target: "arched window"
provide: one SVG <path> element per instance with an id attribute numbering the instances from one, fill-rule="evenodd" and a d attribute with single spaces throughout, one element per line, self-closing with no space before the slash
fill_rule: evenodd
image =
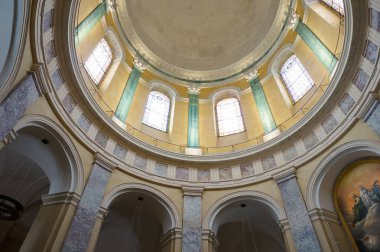
<path id="1" fill-rule="evenodd" d="M 112 52 L 110 47 L 107 42 L 104 38 L 102 38 L 90 55 L 84 65 L 86 70 L 90 76 L 93 81 L 98 85 L 104 76 L 112 61 Z"/>
<path id="2" fill-rule="evenodd" d="M 343 0 L 322 0 L 322 2 L 323 2 L 342 15 L 344 15 L 344 7 Z"/>
<path id="3" fill-rule="evenodd" d="M 282 67 L 280 73 L 281 76 L 294 103 L 300 100 L 312 87 L 314 83 L 310 76 L 302 64 L 299 60 L 296 55 L 291 55 L 286 61 Z"/>
<path id="4" fill-rule="evenodd" d="M 240 106 L 239 102 L 237 98 L 226 98 L 216 103 L 216 113 L 218 130 L 219 136 L 224 136 L 233 134 L 241 132 L 245 130 L 242 115 Z"/>
<path id="5" fill-rule="evenodd" d="M 170 101 L 169 97 L 162 93 L 157 91 L 151 91 L 149 94 L 148 101 L 145 110 L 143 119 L 143 123 L 149 126 L 162 131 L 167 131 L 168 127 L 170 107 Z"/>

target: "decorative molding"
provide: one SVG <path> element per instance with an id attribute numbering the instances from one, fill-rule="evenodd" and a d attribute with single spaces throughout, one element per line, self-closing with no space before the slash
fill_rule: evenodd
<path id="1" fill-rule="evenodd" d="M 203 194 L 204 188 L 202 187 L 195 187 L 183 186 L 181 187 L 183 194 L 183 196 L 187 196 L 202 197 L 202 192 Z"/>
<path id="2" fill-rule="evenodd" d="M 296 171 L 294 167 L 290 167 L 290 168 L 284 171 L 282 171 L 276 174 L 272 175 L 273 179 L 275 180 L 277 184 L 281 183 L 296 177 L 295 173 Z"/>
<path id="3" fill-rule="evenodd" d="M 134 67 L 135 67 L 141 72 L 142 72 L 146 69 L 147 65 L 146 65 L 145 61 L 140 58 L 139 59 L 138 57 L 134 59 Z"/>
<path id="4" fill-rule="evenodd" d="M 98 152 L 98 153 L 95 154 L 95 159 L 94 163 L 98 164 L 100 166 L 108 171 L 112 173 L 113 169 L 116 168 L 117 164 L 111 160 L 106 156 L 103 154 Z"/>
<path id="5" fill-rule="evenodd" d="M 42 196 L 42 202 L 43 202 L 42 206 L 47 206 L 65 204 L 70 204 L 76 207 L 77 207 L 81 198 L 81 196 L 73 192 L 63 192 L 61 193 L 60 193 L 45 195 Z"/>

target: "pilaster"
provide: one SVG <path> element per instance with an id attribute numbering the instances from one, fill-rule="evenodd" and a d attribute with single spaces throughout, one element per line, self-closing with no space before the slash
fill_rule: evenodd
<path id="1" fill-rule="evenodd" d="M 86 252 L 89 244 L 92 232 L 95 226 L 98 213 L 105 191 L 106 186 L 110 177 L 112 170 L 116 165 L 109 160 L 104 156 L 100 154 L 97 154 L 94 161 L 92 170 L 89 176 L 87 183 L 75 214 L 64 242 L 62 250 L 64 252 L 74 251 L 77 252 Z"/>
<path id="2" fill-rule="evenodd" d="M 317 252 L 321 251 L 320 245 L 318 240 L 307 210 L 303 197 L 296 179 L 295 171 L 294 167 L 285 171 L 279 173 L 273 176 L 280 190 L 285 210 L 287 214 L 290 228 L 295 245 L 297 251 L 304 251 Z"/>
<path id="3" fill-rule="evenodd" d="M 201 205 L 202 201 L 202 194 L 204 189 L 199 187 L 182 187 L 183 195 L 184 199 L 183 214 L 183 225 L 182 252 L 200 252 L 202 249 L 202 229 L 201 225 L 202 215 L 202 209 Z"/>

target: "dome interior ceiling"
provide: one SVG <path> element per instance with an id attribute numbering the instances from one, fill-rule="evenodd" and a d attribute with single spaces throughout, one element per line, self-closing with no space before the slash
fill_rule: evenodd
<path id="1" fill-rule="evenodd" d="M 135 52 L 161 71 L 180 79 L 195 79 L 202 80 L 224 78 L 229 75 L 234 75 L 263 56 L 268 54 L 278 39 L 287 16 L 289 5 L 289 0 L 237 0 L 233 1 L 225 0 L 205 0 L 190 1 L 180 0 L 176 1 L 166 0 L 120 0 L 117 11 L 121 29 Z"/>

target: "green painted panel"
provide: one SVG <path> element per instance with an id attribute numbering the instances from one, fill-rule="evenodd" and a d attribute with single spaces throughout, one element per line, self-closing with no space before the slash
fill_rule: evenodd
<path id="1" fill-rule="evenodd" d="M 199 148 L 199 95 L 197 94 L 189 94 L 188 115 L 188 147 L 195 148 Z"/>
<path id="2" fill-rule="evenodd" d="M 133 100 L 136 89 L 141 75 L 141 72 L 135 67 L 134 66 L 130 75 L 124 88 L 123 92 L 116 110 L 115 115 L 120 121 L 125 122 L 127 118 L 130 107 Z"/>
<path id="3" fill-rule="evenodd" d="M 334 55 L 317 36 L 300 20 L 296 28 L 296 31 L 317 57 L 321 62 L 328 70 L 331 74 L 332 73 L 338 61 L 338 60 Z"/>
<path id="4" fill-rule="evenodd" d="M 259 78 L 256 78 L 250 81 L 250 83 L 251 89 L 253 93 L 256 105 L 258 109 L 259 114 L 261 121 L 265 134 L 267 134 L 275 130 L 277 127 L 273 117 L 268 103 L 264 92 L 262 88 L 261 83 Z"/>
<path id="5" fill-rule="evenodd" d="M 91 29 L 97 24 L 106 13 L 107 9 L 106 1 L 105 1 L 100 4 L 83 20 L 81 22 L 75 29 L 76 39 L 76 43 L 78 43 L 82 41 L 86 36 Z"/>

